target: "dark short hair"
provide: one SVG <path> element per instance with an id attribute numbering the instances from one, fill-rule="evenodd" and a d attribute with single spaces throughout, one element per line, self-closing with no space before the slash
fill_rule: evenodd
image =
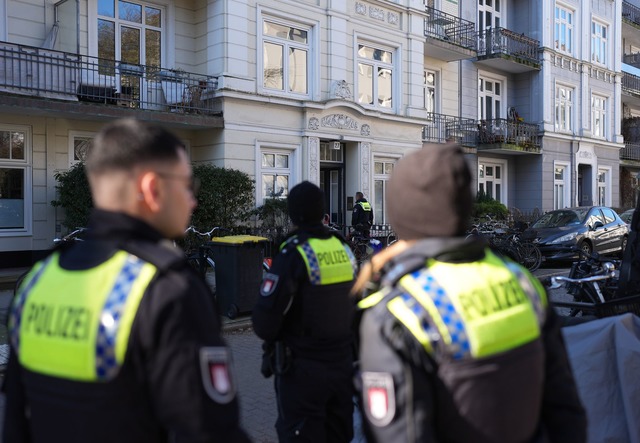
<path id="1" fill-rule="evenodd" d="M 86 167 L 89 174 L 115 170 L 126 171 L 131 170 L 135 167 L 153 162 L 170 162 L 178 160 L 178 152 L 185 149 L 184 144 L 172 133 L 160 126 L 151 124 L 134 119 L 119 119 L 104 126 L 94 139 L 93 145 L 89 151 L 86 162 Z"/>
<path id="2" fill-rule="evenodd" d="M 355 196 L 357 197 L 359 196 L 361 198 L 365 197 L 363 196 L 365 195 L 361 192 L 360 191 L 356 192 Z"/>

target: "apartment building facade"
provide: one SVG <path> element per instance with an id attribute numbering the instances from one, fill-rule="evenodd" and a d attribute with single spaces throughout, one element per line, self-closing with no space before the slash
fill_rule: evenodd
<path id="1" fill-rule="evenodd" d="M 526 211 L 595 203 L 619 206 L 621 130 L 622 115 L 630 104 L 621 104 L 623 1 L 445 0 L 277 0 L 127 0 L 69 0 L 55 1 L 0 0 L 0 191 L 0 245 L 0 266 L 15 264 L 49 248 L 64 215 L 49 204 L 55 197 L 55 175 L 81 160 L 98 128 L 114 118 L 128 116 L 161 123 L 175 131 L 187 144 L 192 161 L 239 169 L 256 180 L 256 206 L 268 198 L 285 197 L 288 189 L 300 180 L 310 180 L 324 188 L 333 222 L 348 224 L 353 195 L 360 190 L 373 202 L 376 223 L 385 224 L 385 186 L 396 161 L 408 151 L 421 148 L 424 142 L 456 141 L 464 146 L 471 169 L 477 172 L 473 186 L 506 204 Z"/>

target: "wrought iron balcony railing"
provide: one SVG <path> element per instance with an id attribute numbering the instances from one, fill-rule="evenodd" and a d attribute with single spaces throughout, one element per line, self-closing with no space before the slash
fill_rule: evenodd
<path id="1" fill-rule="evenodd" d="M 526 36 L 504 28 L 493 28 L 478 32 L 478 57 L 493 57 L 505 55 L 516 58 L 519 61 L 539 67 L 540 62 L 538 52 L 540 45 L 538 41 Z"/>
<path id="2" fill-rule="evenodd" d="M 622 4 L 622 19 L 640 26 L 640 9 L 629 2 L 623 1 Z"/>
<path id="3" fill-rule="evenodd" d="M 476 33 L 474 23 L 446 13 L 430 7 L 425 7 L 427 15 L 424 22 L 424 36 L 448 42 L 471 50 L 476 51 L 477 47 Z"/>
<path id="4" fill-rule="evenodd" d="M 119 106 L 155 111 L 214 114 L 212 95 L 217 86 L 217 79 L 213 77 L 176 70 L 170 70 L 154 66 L 129 63 L 9 43 L 0 42 L 0 92 L 78 102 L 102 103 L 106 105 Z"/>
<path id="5" fill-rule="evenodd" d="M 422 137 L 423 141 L 429 142 L 442 143 L 454 141 L 463 146 L 470 147 L 476 147 L 477 138 L 474 119 L 463 118 L 454 116 L 435 113 L 428 113 L 427 124 L 423 126 Z"/>
<path id="6" fill-rule="evenodd" d="M 640 143 L 625 143 L 625 147 L 621 149 L 619 157 L 621 160 L 625 160 L 640 161 Z"/>
<path id="7" fill-rule="evenodd" d="M 540 148 L 540 143 L 538 133 L 538 125 L 510 119 L 494 119 L 490 120 L 482 120 L 477 123 L 477 129 L 478 145 L 495 144 L 501 144 L 507 149 L 523 150 L 533 152 L 539 152 Z"/>
<path id="8" fill-rule="evenodd" d="M 631 95 L 640 96 L 640 77 L 623 71 L 621 87 L 623 93 L 629 94 Z"/>

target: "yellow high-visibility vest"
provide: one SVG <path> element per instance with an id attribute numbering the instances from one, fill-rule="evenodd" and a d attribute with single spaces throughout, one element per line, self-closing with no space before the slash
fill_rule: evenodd
<path id="1" fill-rule="evenodd" d="M 446 353 L 454 359 L 486 357 L 517 348 L 538 338 L 544 320 L 547 301 L 545 292 L 538 280 L 516 264 L 504 261 L 488 250 L 482 261 L 463 263 L 450 263 L 429 259 L 426 267 L 403 276 L 398 282 L 398 287 L 403 293 L 387 300 L 386 306 L 390 313 L 400 321 L 429 353 L 433 353 L 435 346 L 443 346 Z M 358 306 L 364 310 L 382 301 L 385 294 L 378 292 L 361 301 Z"/>
<path id="2" fill-rule="evenodd" d="M 33 372 L 71 380 L 88 382 L 107 381 L 116 376 L 124 360 L 132 324 L 144 293 L 157 271 L 155 266 L 124 251 L 118 251 L 107 261 L 94 268 L 80 271 L 68 271 L 59 266 L 59 254 L 55 253 L 40 266 L 36 267 L 22 287 L 14 302 L 10 319 L 11 340 L 22 366 Z"/>
<path id="3" fill-rule="evenodd" d="M 325 285 L 344 282 L 353 280 L 356 271 L 355 258 L 350 248 L 335 237 L 331 237 L 327 239 L 310 238 L 307 242 L 297 245 L 297 249 L 301 254 L 306 265 L 309 276 L 310 283 L 313 285 Z"/>

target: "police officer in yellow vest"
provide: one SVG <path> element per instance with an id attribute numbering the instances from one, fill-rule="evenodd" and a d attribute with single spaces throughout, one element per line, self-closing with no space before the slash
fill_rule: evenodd
<path id="1" fill-rule="evenodd" d="M 365 237 L 369 237 L 371 227 L 373 223 L 373 210 L 371 205 L 361 192 L 357 192 L 355 195 L 355 201 L 352 214 L 352 226 L 354 230 L 362 233 Z"/>
<path id="2" fill-rule="evenodd" d="M 295 229 L 282 245 L 269 273 L 265 275 L 252 316 L 254 332 L 266 342 L 265 347 L 270 350 L 263 368 L 263 375 L 268 376 L 275 372 L 275 386 L 278 405 L 278 416 L 276 427 L 280 442 L 326 442 L 339 443 L 348 442 L 352 439 L 353 355 L 353 339 L 352 326 L 354 303 L 349 294 L 353 283 L 355 260 L 349 247 L 336 231 L 330 231 L 322 224 L 324 201 L 324 194 L 316 185 L 305 181 L 293 187 L 288 195 L 288 212 Z"/>
<path id="3" fill-rule="evenodd" d="M 584 442 L 586 438 L 586 417 L 578 395 L 556 316 L 540 283 L 522 267 L 490 251 L 482 241 L 463 239 L 472 206 L 471 177 L 461 148 L 451 145 L 425 145 L 422 149 L 400 159 L 388 184 L 386 199 L 389 218 L 401 241 L 374 257 L 359 277 L 354 290 L 366 296 L 360 301 L 361 315 L 359 340 L 360 372 L 358 377 L 368 437 L 371 442 L 472 442 L 476 443 L 555 442 Z"/>
<path id="4" fill-rule="evenodd" d="M 184 255 L 168 240 L 182 236 L 196 205 L 191 168 L 183 143 L 164 129 L 131 119 L 112 122 L 97 134 L 86 163 L 95 209 L 91 216 L 86 240 L 58 250 L 34 266 L 18 292 L 10 317 L 11 354 L 4 388 L 6 395 L 3 442 L 87 443 L 162 442 L 248 442 L 246 434 L 240 429 L 235 381 L 231 367 L 230 351 L 221 338 L 221 326 L 209 289 L 185 262 Z"/>

